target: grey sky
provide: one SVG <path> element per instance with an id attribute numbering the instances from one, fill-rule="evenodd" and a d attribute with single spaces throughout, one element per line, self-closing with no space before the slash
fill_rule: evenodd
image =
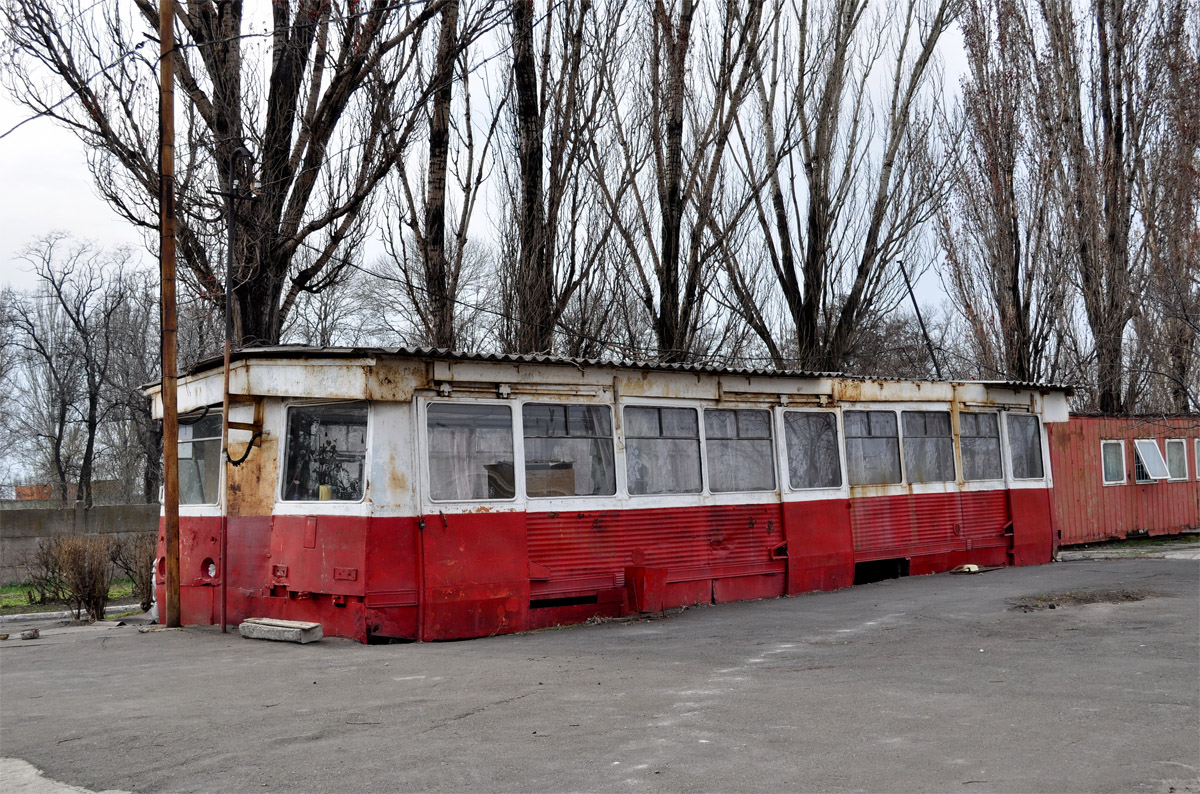
<path id="1" fill-rule="evenodd" d="M 46 119 L 33 119 L 0 141 L 0 283 L 22 288 L 31 287 L 33 280 L 18 255 L 22 248 L 39 236 L 55 230 L 63 230 L 104 247 L 128 245 L 141 254 L 147 264 L 153 264 L 153 257 L 144 250 L 141 235 L 115 213 L 97 196 L 85 159 L 83 146 L 73 135 Z M 944 60 L 946 93 L 955 95 L 965 67 L 961 37 L 956 27 L 944 36 L 939 48 Z M 936 272 L 931 269 L 925 273 L 915 287 L 922 304 L 941 302 L 944 297 Z M 28 116 L 28 112 L 12 102 L 0 90 L 0 135 Z"/>

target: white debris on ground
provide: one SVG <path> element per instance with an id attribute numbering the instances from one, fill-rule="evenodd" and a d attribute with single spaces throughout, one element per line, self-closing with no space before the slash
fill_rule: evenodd
<path id="1" fill-rule="evenodd" d="M 21 759 L 9 758 L 0 758 L 0 790 L 10 794 L 131 794 L 127 792 L 118 790 L 107 790 L 98 792 L 64 783 L 48 778 L 36 767 Z"/>

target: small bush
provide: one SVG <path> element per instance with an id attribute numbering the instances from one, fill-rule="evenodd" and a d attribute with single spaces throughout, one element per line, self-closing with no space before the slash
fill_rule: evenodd
<path id="1" fill-rule="evenodd" d="M 71 535 L 56 538 L 55 556 L 71 596 L 92 620 L 103 620 L 114 576 L 111 538 L 100 535 Z"/>
<path id="2" fill-rule="evenodd" d="M 79 615 L 78 605 L 72 602 L 68 588 L 58 563 L 56 552 L 56 538 L 41 538 L 38 543 L 36 551 L 22 562 L 27 574 L 23 584 L 27 601 L 32 605 L 44 605 L 54 603 L 66 604 Z"/>
<path id="3" fill-rule="evenodd" d="M 130 578 L 133 588 L 133 595 L 139 599 L 140 607 L 143 611 L 149 610 L 152 604 L 153 588 L 153 567 L 156 561 L 157 547 L 157 532 L 148 532 L 116 539 L 112 545 L 111 558 L 113 562 L 122 573 Z"/>
<path id="4" fill-rule="evenodd" d="M 84 612 L 93 620 L 103 619 L 114 577 L 111 538 L 101 535 L 68 535 L 42 539 L 34 556 L 26 561 L 27 579 L 27 599 L 32 603 L 59 602 L 69 607 L 78 619 Z"/>

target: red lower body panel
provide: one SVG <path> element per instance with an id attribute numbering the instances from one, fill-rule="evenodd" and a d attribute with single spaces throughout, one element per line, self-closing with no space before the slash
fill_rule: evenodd
<path id="1" fill-rule="evenodd" d="M 871 497 L 768 504 L 562 513 L 478 512 L 403 518 L 350 517 L 326 515 L 229 518 L 226 587 L 221 589 L 221 518 L 181 518 L 181 612 L 185 624 L 212 624 L 220 621 L 222 596 L 228 623 L 234 625 L 251 616 L 320 621 L 325 634 L 367 641 L 376 637 L 431 641 L 486 636 L 687 605 L 774 597 L 851 586 L 857 563 L 898 558 L 908 559 L 910 574 L 941 572 L 967 562 L 986 566 L 1048 562 L 1052 545 L 1047 489 Z M 159 573 L 159 602 L 166 597 Z"/>

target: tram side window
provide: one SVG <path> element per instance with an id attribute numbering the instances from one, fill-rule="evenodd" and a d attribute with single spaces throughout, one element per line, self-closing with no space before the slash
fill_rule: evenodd
<path id="1" fill-rule="evenodd" d="M 903 411 L 902 416 L 903 420 L 905 465 L 908 482 L 950 482 L 955 479 L 955 472 L 950 412 L 946 411 Z"/>
<path id="2" fill-rule="evenodd" d="M 431 403 L 427 409 L 428 457 L 431 497 L 440 501 L 507 499 L 515 497 L 514 459 L 511 409 L 508 405 Z"/>
<path id="3" fill-rule="evenodd" d="M 832 412 L 809 412 L 787 411 L 784 415 L 790 485 L 792 489 L 837 488 L 842 484 L 836 417 Z"/>
<path id="4" fill-rule="evenodd" d="M 1012 464 L 1012 474 L 1015 479 L 1039 479 L 1043 477 L 1043 468 L 1040 427 L 1037 416 L 1011 414 L 1007 418 L 1009 442 L 1009 448 Z"/>
<path id="5" fill-rule="evenodd" d="M 338 404 L 291 406 L 288 411 L 287 450 L 283 499 L 293 501 L 355 501 L 362 498 L 364 490 L 367 420 L 368 408 L 365 402 Z"/>
<path id="6" fill-rule="evenodd" d="M 744 410 L 708 409 L 704 411 L 705 425 L 705 449 L 708 463 L 709 487 L 712 492 L 759 491 L 775 489 L 775 479 L 772 449 L 771 416 L 767 410 Z"/>
<path id="7" fill-rule="evenodd" d="M 533 497 L 551 497 L 581 495 L 611 495 L 615 493 L 615 465 L 611 415 L 608 406 L 542 404 L 525 404 L 522 409 L 526 484 L 526 495 Z"/>
<path id="8" fill-rule="evenodd" d="M 964 412 L 959 414 L 960 422 L 960 446 L 964 479 L 968 481 L 1003 479 L 998 413 L 976 413 Z"/>
<path id="9" fill-rule="evenodd" d="M 696 410 L 688 408 L 651 407 L 630 406 L 624 410 L 628 489 L 631 494 L 697 493 L 701 491 L 701 474 L 698 423 Z"/>
<path id="10" fill-rule="evenodd" d="M 179 502 L 184 505 L 215 504 L 219 501 L 219 493 L 221 470 L 221 446 L 222 414 L 218 411 L 196 416 L 179 418 L 178 450 L 179 466 Z"/>
<path id="11" fill-rule="evenodd" d="M 867 485 L 901 483 L 901 473 L 896 415 L 893 411 L 845 411 L 844 416 L 848 477 L 851 485 Z"/>

